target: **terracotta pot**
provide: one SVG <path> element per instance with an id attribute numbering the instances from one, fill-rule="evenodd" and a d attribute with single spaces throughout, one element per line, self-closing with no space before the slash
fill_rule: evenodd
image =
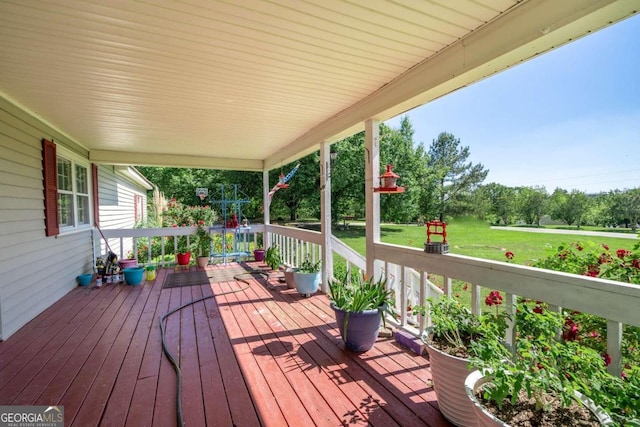
<path id="1" fill-rule="evenodd" d="M 209 261 L 209 257 L 207 256 L 198 256 L 196 259 L 196 263 L 200 268 L 204 268 L 208 265 Z"/>
<path id="2" fill-rule="evenodd" d="M 468 359 L 453 356 L 441 351 L 434 347 L 428 342 L 427 346 L 435 392 L 438 399 L 438 406 L 443 415 L 453 424 L 461 427 L 475 425 L 477 417 L 472 403 L 469 399 L 465 390 L 465 380 L 471 371 L 468 367 Z"/>
<path id="3" fill-rule="evenodd" d="M 185 252 L 187 253 L 180 253 L 176 254 L 176 258 L 178 266 L 179 265 L 189 265 L 190 261 L 191 253 L 189 252 Z"/>
<path id="4" fill-rule="evenodd" d="M 285 269 L 284 274 L 285 281 L 287 285 L 287 288 L 291 289 L 295 289 L 296 288 L 294 276 L 294 271 L 295 273 L 296 269 L 291 267 L 289 267 Z"/>

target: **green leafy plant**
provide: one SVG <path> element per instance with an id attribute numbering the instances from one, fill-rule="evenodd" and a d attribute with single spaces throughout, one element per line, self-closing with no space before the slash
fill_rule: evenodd
<path id="1" fill-rule="evenodd" d="M 518 336 L 512 349 L 498 339 L 486 338 L 472 342 L 473 354 L 471 361 L 472 365 L 491 377 L 491 382 L 481 390 L 483 399 L 494 402 L 500 408 L 508 404 L 515 405 L 521 392 L 525 392 L 528 398 L 535 400 L 535 411 L 548 411 L 551 402 L 557 400 L 564 408 L 575 401 L 575 390 L 589 397 L 622 425 L 638 417 L 638 381 L 630 382 L 607 374 L 605 362 L 599 352 L 574 340 L 566 341 L 559 337 L 565 322 L 564 314 L 549 309 L 544 303 L 523 300 L 516 305 L 516 325 Z"/>
<path id="2" fill-rule="evenodd" d="M 428 335 L 423 336 L 423 340 L 428 341 L 439 349 L 449 354 L 459 357 L 466 358 L 470 356 L 472 342 L 487 337 L 498 340 L 503 338 L 507 327 L 508 314 L 498 309 L 502 299 L 501 295 L 495 291 L 487 297 L 486 302 L 495 307 L 495 313 L 489 313 L 478 316 L 472 314 L 471 310 L 456 299 L 443 296 L 436 299 L 432 298 L 427 299 L 428 304 L 424 306 L 416 306 L 411 309 L 416 314 L 429 314 L 432 324 Z"/>
<path id="3" fill-rule="evenodd" d="M 311 256 L 308 255 L 304 260 L 297 270 L 297 273 L 318 273 L 320 270 L 321 260 L 319 260 L 315 262 L 312 260 Z"/>
<path id="4" fill-rule="evenodd" d="M 381 276 L 379 280 L 375 281 L 372 278 L 366 279 L 360 274 L 356 275 L 351 281 L 347 273 L 342 280 L 333 280 L 329 282 L 330 298 L 332 303 L 338 308 L 346 312 L 345 319 L 344 330 L 347 330 L 348 322 L 349 318 L 348 314 L 352 312 L 362 312 L 368 310 L 377 310 L 381 312 L 383 321 L 386 327 L 384 312 L 396 316 L 392 309 L 395 298 L 392 290 L 387 289 L 387 280 Z"/>
<path id="5" fill-rule="evenodd" d="M 537 267 L 636 284 L 640 284 L 640 243 L 635 244 L 632 251 L 624 249 L 617 249 L 614 253 L 606 243 L 597 244 L 589 241 L 581 242 L 563 243 L 546 257 L 536 261 L 533 265 Z M 606 362 L 609 357 L 606 352 L 607 320 L 592 314 L 566 310 L 563 328 L 563 337 L 565 341 L 576 341 L 597 351 Z M 640 366 L 640 328 L 636 326 L 625 325 L 623 331 L 622 346 L 623 374 L 630 376 L 631 366 Z"/>
<path id="6" fill-rule="evenodd" d="M 268 266 L 273 270 L 278 270 L 282 261 L 281 256 L 280 249 L 278 245 L 272 245 L 265 251 L 265 261 Z"/>
<path id="7" fill-rule="evenodd" d="M 193 238 L 194 242 L 193 243 L 194 248 L 197 254 L 201 256 L 210 256 L 212 239 L 209 229 L 209 226 L 203 223 L 199 223 L 195 236 Z"/>

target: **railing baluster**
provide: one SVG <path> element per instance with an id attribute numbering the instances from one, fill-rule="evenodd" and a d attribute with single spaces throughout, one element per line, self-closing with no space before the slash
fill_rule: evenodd
<path id="1" fill-rule="evenodd" d="M 471 288 L 471 310 L 473 314 L 479 315 L 481 312 L 481 287 L 478 285 L 472 285 Z"/>
<path id="2" fill-rule="evenodd" d="M 607 366 L 607 371 L 611 374 L 620 377 L 622 370 L 621 350 L 622 348 L 622 323 L 610 320 L 607 320 L 607 352 L 612 362 Z"/>

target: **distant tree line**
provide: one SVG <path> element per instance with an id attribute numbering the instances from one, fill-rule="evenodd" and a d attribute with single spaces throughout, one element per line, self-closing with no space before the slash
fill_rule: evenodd
<path id="1" fill-rule="evenodd" d="M 640 189 L 616 190 L 596 195 L 588 195 L 577 190 L 568 191 L 557 187 L 550 195 L 544 187 L 510 187 L 495 183 L 483 184 L 489 171 L 481 164 L 468 161 L 470 149 L 451 133 L 441 132 L 425 152 L 424 145 L 414 143 L 414 131 L 409 119 L 405 115 L 397 129 L 380 123 L 380 146 L 381 172 L 386 164 L 394 164 L 394 170 L 400 177 L 398 184 L 407 188 L 404 193 L 381 196 L 381 219 L 386 222 L 406 223 L 437 218 L 442 220 L 455 215 L 474 215 L 495 224 L 511 224 L 518 223 L 538 225 L 544 216 L 575 226 L 590 225 L 612 226 L 622 225 L 636 229 L 640 214 Z M 220 187 L 225 184 L 228 193 L 229 185 L 237 184 L 242 197 L 248 198 L 251 202 L 242 206 L 243 215 L 258 221 L 262 216 L 262 173 L 250 172 L 173 168 L 138 167 L 140 171 L 167 196 L 188 205 L 202 205 L 221 198 Z M 332 221 L 337 224 L 345 215 L 363 219 L 365 212 L 365 135 L 361 132 L 332 145 L 331 150 L 336 156 L 331 165 Z M 270 204 L 272 221 L 320 218 L 320 179 L 319 152 L 315 152 L 297 161 L 270 172 L 270 186 L 275 185 L 281 172 L 286 174 L 299 162 L 301 167 L 289 182 L 289 188 L 276 192 Z M 209 200 L 202 201 L 194 194 L 197 187 L 209 188 Z"/>

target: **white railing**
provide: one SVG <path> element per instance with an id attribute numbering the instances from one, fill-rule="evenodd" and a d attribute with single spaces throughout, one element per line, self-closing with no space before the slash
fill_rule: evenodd
<path id="1" fill-rule="evenodd" d="M 451 254 L 428 254 L 419 249 L 381 243 L 375 245 L 375 262 L 387 266 L 392 265 L 412 268 L 421 273 L 423 281 L 427 273 L 443 277 L 444 293 L 451 294 L 451 280 L 455 279 L 468 283 L 471 289 L 471 310 L 478 315 L 481 311 L 481 287 L 500 291 L 506 294 L 507 310 L 513 310 L 512 306 L 518 296 L 547 303 L 557 308 L 562 307 L 599 316 L 607 320 L 607 351 L 612 360 L 609 369 L 611 373 L 619 375 L 621 368 L 621 346 L 623 325 L 640 326 L 640 286 L 542 269 Z M 408 305 L 407 296 L 413 292 L 400 280 L 401 313 Z M 415 333 L 420 332 L 410 326 L 405 315 L 400 325 Z M 512 342 L 515 332 L 511 327 L 508 340 Z M 419 326 L 424 327 L 424 319 Z"/>
<path id="2" fill-rule="evenodd" d="M 607 320 L 607 351 L 612 360 L 609 370 L 615 374 L 621 371 L 622 325 L 640 326 L 640 286 L 518 265 L 451 254 L 428 254 L 419 249 L 389 244 L 379 243 L 374 246 L 375 269 L 387 277 L 389 287 L 396 291 L 396 309 L 399 315 L 398 326 L 418 336 L 428 324 L 428 319 L 412 315 L 408 309 L 415 304 L 422 304 L 427 297 L 444 294 L 451 295 L 451 280 L 459 280 L 469 284 L 471 295 L 471 310 L 478 315 L 481 311 L 481 291 L 483 287 L 505 293 L 505 301 L 515 302 L 517 296 L 545 302 L 556 308 L 563 307 L 599 316 Z M 323 239 L 321 233 L 297 228 L 258 224 L 250 226 L 255 246 L 260 234 L 266 233 L 264 240 L 280 246 L 284 264 L 298 267 L 307 256 L 314 262 L 320 259 Z M 195 228 L 162 228 L 149 229 L 101 230 L 105 238 L 121 245 L 122 239 L 133 238 L 135 246 L 140 237 L 189 236 L 195 232 Z M 365 260 L 356 252 L 334 237 L 332 241 L 332 251 L 347 260 L 347 266 L 365 271 Z M 428 280 L 429 276 L 438 276 L 443 284 L 441 289 Z M 511 328 L 508 340 L 512 341 L 515 331 Z M 96 232 L 96 239 L 100 241 L 100 235 Z M 160 250 L 165 254 L 164 243 Z M 507 310 L 513 309 L 507 304 Z M 97 247 L 105 246 L 98 243 Z"/>
<path id="3" fill-rule="evenodd" d="M 282 263 L 287 266 L 294 267 L 300 266 L 305 259 L 309 258 L 311 262 L 316 262 L 321 259 L 322 239 L 322 234 L 315 231 L 297 228 L 272 225 L 267 225 L 265 228 L 269 241 L 273 244 L 279 245 L 282 257 Z"/>
<path id="4" fill-rule="evenodd" d="M 145 252 L 147 263 L 157 257 L 159 266 L 164 267 L 175 263 L 166 259 L 168 254 L 176 253 L 178 248 L 177 238 L 167 239 L 167 237 L 187 236 L 187 246 L 198 228 L 194 227 L 170 227 L 166 228 L 104 229 L 100 230 L 94 229 L 94 247 L 95 257 L 104 256 L 111 247 L 119 259 L 129 258 L 129 252 L 126 248 L 125 241 L 132 240 L 132 249 L 133 257 L 142 264 L 138 259 L 141 239 L 145 239 L 146 248 Z M 258 247 L 257 243 L 264 231 L 264 224 L 255 224 L 250 227 L 235 229 L 216 227 L 211 227 L 210 232 L 213 237 L 217 236 L 222 245 L 230 244 L 231 248 L 226 251 L 219 251 L 212 247 L 209 257 L 213 259 L 220 258 L 224 263 L 230 258 L 236 259 L 243 255 L 248 257 L 251 250 Z M 160 254 L 154 252 L 151 242 L 160 246 Z"/>

